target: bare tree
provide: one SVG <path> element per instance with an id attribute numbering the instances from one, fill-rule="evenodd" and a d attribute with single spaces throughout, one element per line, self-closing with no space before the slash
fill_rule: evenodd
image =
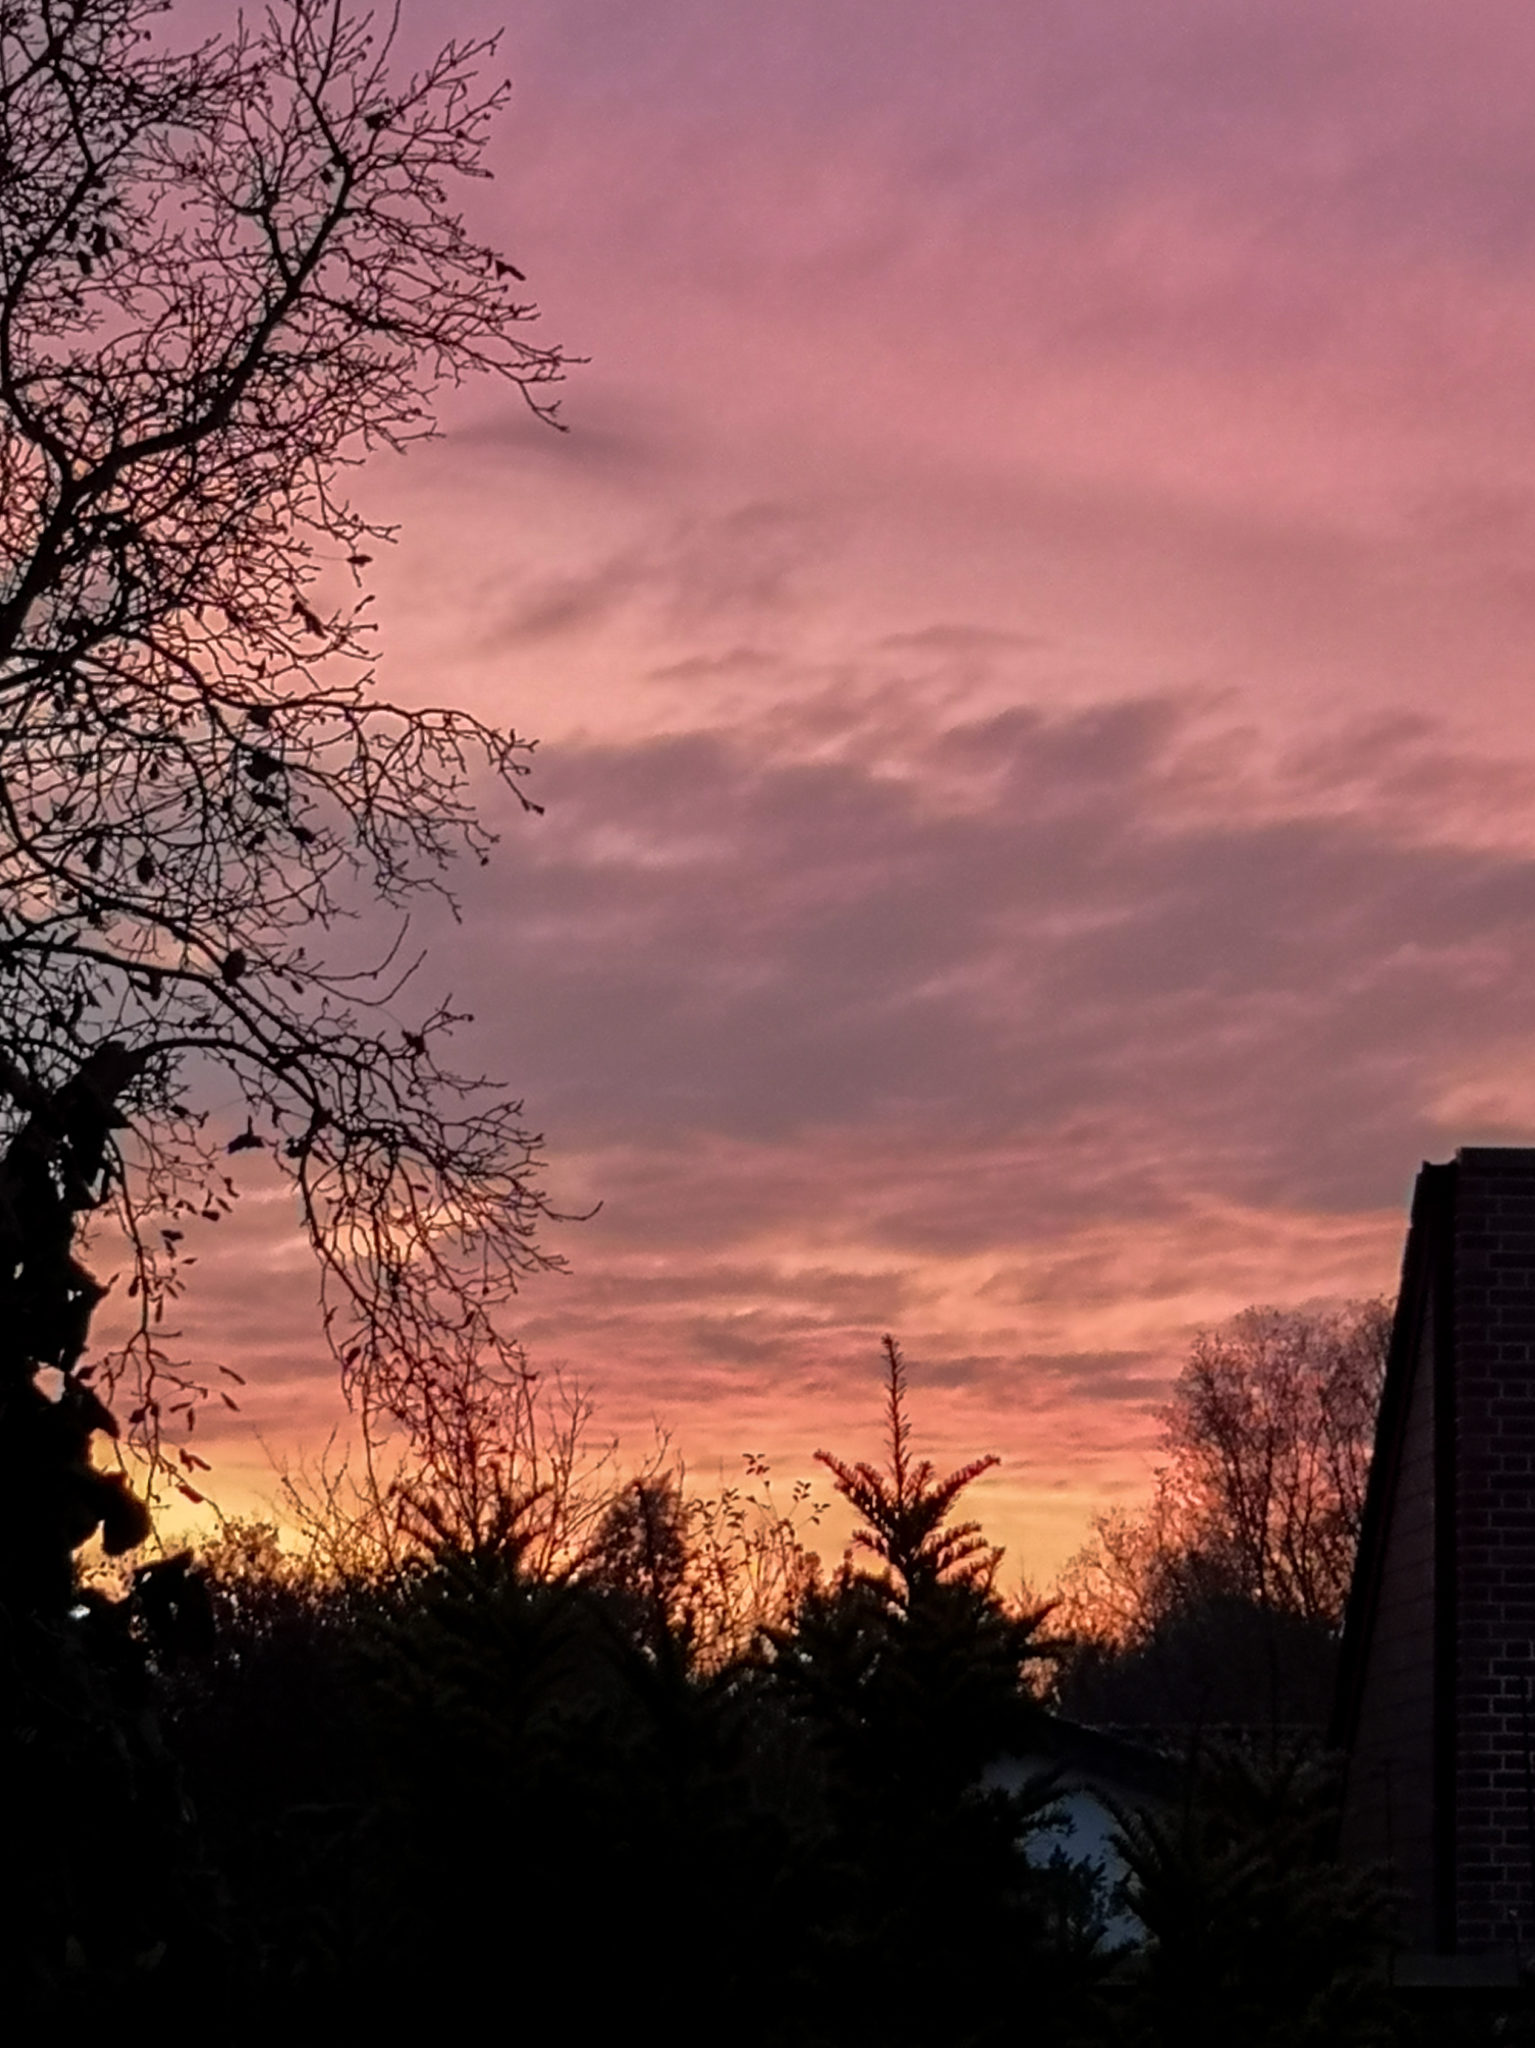
<path id="1" fill-rule="evenodd" d="M 1341 1623 L 1358 1539 L 1391 1322 L 1387 1304 L 1370 1302 L 1323 1317 L 1273 1310 L 1248 1310 L 1224 1329 L 1198 1336 L 1167 1411 L 1167 1443 L 1174 1456 L 1165 1483 L 1180 1504 L 1195 1546 L 1227 1563 L 1241 1593 L 1261 1604 L 1331 1625 Z"/>
<path id="2" fill-rule="evenodd" d="M 593 1402 L 579 1384 L 558 1374 L 542 1379 L 515 1355 L 505 1362 L 479 1358 L 442 1373 L 430 1389 L 431 1425 L 408 1439 L 363 1431 L 361 1441 L 338 1447 L 335 1436 L 319 1458 L 281 1467 L 279 1501 L 316 1575 L 334 1582 L 381 1583 L 447 1551 L 472 1558 L 514 1556 L 527 1576 L 542 1580 L 561 1578 L 581 1559 L 613 1496 L 615 1444 L 590 1440 Z"/>
<path id="3" fill-rule="evenodd" d="M 1170 1613 L 1218 1593 L 1331 1629 L 1340 1625 L 1357 1545 L 1391 1320 L 1389 1304 L 1367 1300 L 1327 1314 L 1254 1308 L 1197 1337 L 1163 1418 L 1167 1462 L 1159 1471 L 1153 1500 L 1142 1513 L 1100 1516 L 1092 1541 L 1065 1569 L 1061 1621 L 1109 1639 L 1128 1641 Z"/>
<path id="4" fill-rule="evenodd" d="M 34 1456 L 40 1367 L 63 1373 L 72 1456 L 106 1417 L 84 1403 L 86 1329 L 97 1289 L 69 1251 L 77 1221 L 110 1210 L 132 1243 L 138 1333 L 96 1372 L 103 1397 L 131 1389 L 131 1439 L 158 1456 L 174 1435 L 184 1489 L 197 1460 L 183 1439 L 207 1393 L 156 1342 L 157 1317 L 178 1286 L 184 1216 L 221 1213 L 233 1196 L 218 1153 L 260 1146 L 290 1178 L 320 1266 L 326 1326 L 348 1394 L 429 1440 L 442 1412 L 437 1390 L 485 1361 L 516 1365 L 497 1317 L 523 1275 L 544 1263 L 536 1148 L 517 1101 L 444 1063 L 451 1011 L 413 1000 L 403 916 L 456 854 L 485 860 L 492 840 L 470 804 L 470 776 L 486 772 L 520 801 L 529 744 L 460 712 L 385 702 L 374 687 L 363 575 L 388 530 L 363 518 L 340 488 L 346 469 L 434 432 L 433 393 L 473 373 L 510 381 L 542 418 L 563 357 L 528 341 L 520 272 L 467 234 L 449 194 L 457 178 L 482 176 L 485 132 L 508 89 L 476 82 L 494 44 L 454 43 L 413 77 L 390 69 L 391 31 L 337 0 L 279 0 L 258 23 L 179 51 L 164 41 L 163 0 L 0 0 L 0 1144 L 0 1308 L 33 1304 L 0 1331 L 0 1460 Z M 328 962 L 322 935 L 369 901 L 397 914 L 396 938 L 372 974 Z M 196 1080 L 212 1066 L 239 1084 L 246 1118 L 225 1149 L 200 1115 Z"/>

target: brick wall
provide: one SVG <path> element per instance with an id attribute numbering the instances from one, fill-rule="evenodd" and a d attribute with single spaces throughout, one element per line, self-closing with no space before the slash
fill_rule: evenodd
<path id="1" fill-rule="evenodd" d="M 1535 1830 L 1535 1759 L 1532 1755 L 1532 1653 L 1535 1649 L 1535 1151 L 1466 1150 L 1460 1154 L 1455 1209 L 1455 1656 L 1454 1833 L 1456 1948 L 1465 1951 L 1535 1944 L 1535 1904 L 1531 1881 L 1532 1834 Z"/>
<path id="2" fill-rule="evenodd" d="M 1349 1854 L 1390 1865 L 1407 1896 L 1403 1932 L 1408 1947 L 1469 1957 L 1499 1954 L 1535 1958 L 1535 1312 L 1535 1150 L 1467 1149 L 1449 1166 L 1425 1166 L 1418 1183 L 1359 1558 L 1346 1626 L 1334 1737 L 1349 1755 L 1343 1836 Z"/>
<path id="3" fill-rule="evenodd" d="M 1391 1540 L 1381 1561 L 1369 1655 L 1357 1710 L 1343 1828 L 1343 1851 L 1360 1863 L 1389 1865 L 1406 1896 L 1403 1932 L 1410 1947 L 1428 1950 L 1435 1946 L 1434 1820 L 1435 1582 L 1433 1302 L 1430 1291 L 1409 1335 L 1409 1374 L 1389 1506 Z"/>

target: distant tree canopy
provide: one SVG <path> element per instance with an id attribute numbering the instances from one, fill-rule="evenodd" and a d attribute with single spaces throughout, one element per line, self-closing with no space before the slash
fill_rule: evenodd
<path id="1" fill-rule="evenodd" d="M 1093 1538 L 1063 1572 L 1056 1621 L 1078 1639 L 1074 1703 L 1101 1718 L 1242 1718 L 1251 1713 L 1311 1720 L 1322 1715 L 1357 1546 L 1391 1323 L 1390 1305 L 1376 1299 L 1321 1313 L 1254 1308 L 1196 1339 L 1164 1414 L 1164 1463 L 1150 1504 L 1137 1514 L 1114 1510 L 1095 1519 Z"/>

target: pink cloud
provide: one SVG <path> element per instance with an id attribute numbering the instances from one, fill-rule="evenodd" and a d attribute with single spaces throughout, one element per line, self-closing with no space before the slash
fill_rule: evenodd
<path id="1" fill-rule="evenodd" d="M 1208 703 L 1158 697 L 1057 714 L 1031 706 L 873 748 L 855 705 L 840 746 L 828 717 L 797 745 L 783 725 L 557 749 L 544 775 L 550 814 L 464 889 L 465 942 L 438 932 L 438 970 L 476 1015 L 465 1054 L 525 1087 L 551 1137 L 553 1191 L 573 1212 L 602 1201 L 594 1219 L 557 1236 L 575 1271 L 530 1286 L 517 1324 L 536 1364 L 571 1370 L 597 1390 L 602 1422 L 638 1448 L 659 1420 L 695 1459 L 761 1448 L 798 1470 L 822 1440 L 854 1432 L 884 1330 L 902 1333 L 943 1455 L 998 1448 L 1004 1534 L 1039 1553 L 1027 1502 L 1062 1491 L 1120 1488 L 1152 1455 L 1156 1407 L 1191 1331 L 1249 1304 L 1389 1289 L 1412 1167 L 1456 1140 L 1519 1131 L 1447 1129 L 1444 1108 L 1467 1065 L 1502 1072 L 1531 1005 L 1535 864 L 1523 849 L 1414 835 L 1396 796 L 1402 776 L 1439 735 L 1414 727 L 1384 737 L 1346 787 L 1314 742 L 1287 772 L 1238 726 L 1222 733 Z M 205 1236 L 188 1337 L 226 1355 L 311 1433 L 333 1419 L 308 1271 L 270 1203 Z"/>

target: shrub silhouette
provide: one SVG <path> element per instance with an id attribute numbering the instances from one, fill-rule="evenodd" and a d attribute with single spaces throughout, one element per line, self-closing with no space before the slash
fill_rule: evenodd
<path id="1" fill-rule="evenodd" d="M 1131 1903 L 1151 1935 L 1140 1958 L 1103 1955 L 1092 1874 L 1065 1855 L 1027 1857 L 1047 1821 L 1051 1784 L 988 1791 L 986 1768 L 1006 1753 L 1037 1754 L 1044 1710 L 1028 1680 L 1044 1653 L 1042 1609 L 1012 1606 L 997 1592 L 998 1556 L 960 1512 L 975 1463 L 945 1477 L 912 1455 L 903 1364 L 888 1343 L 885 1463 L 823 1462 L 861 1514 L 861 1541 L 838 1572 L 804 1583 L 791 1615 L 734 1655 L 701 1655 L 687 1590 L 720 1565 L 708 1527 L 663 1480 L 619 1490 L 588 1555 L 554 1568 L 527 1514 L 347 1579 L 285 1556 L 269 1526 L 232 1523 L 204 1559 L 218 1632 L 212 1653 L 143 1637 L 146 1613 L 92 1605 L 71 1648 L 84 1659 L 35 1812 L 80 1830 L 12 1925 L 36 1945 L 32 2006 L 40 2013 L 106 2010 L 146 1982 L 223 2001 L 234 2038 L 263 2038 L 301 2011 L 310 2030 L 463 2029 L 543 1988 L 576 2039 L 629 2031 L 667 1985 L 685 2038 L 722 2024 L 744 2048 L 986 2048 L 1027 2038 L 1058 2048 L 1261 2048 L 1388 2041 L 1401 2019 L 1377 1975 L 1385 1928 L 1380 1893 L 1331 1862 L 1331 1787 L 1314 1759 L 1208 1759 L 1184 1809 L 1121 1817 Z M 142 1859 L 126 1909 L 108 1881 L 116 1826 L 127 1815 Z M 157 1703 L 180 1764 L 155 1747 L 140 1710 Z M 181 1566 L 161 1588 L 180 1599 Z"/>
<path id="2" fill-rule="evenodd" d="M 1123 1815 L 1119 1844 L 1129 1870 L 1126 1899 L 1151 1936 L 1134 2001 L 1135 2035 L 1150 2048 L 1216 2048 L 1237 2040 L 1252 2048 L 1287 2048 L 1302 2041 L 1332 2048 L 1367 2048 L 1401 2039 L 1402 2016 L 1391 2000 L 1382 1966 L 1389 1934 L 1390 1899 L 1379 1881 L 1336 1862 L 1337 1783 L 1317 1752 L 1297 1744 L 1258 1757 L 1238 1747 L 1215 1750 L 1200 1763 L 1184 1808 L 1176 1815 Z"/>

